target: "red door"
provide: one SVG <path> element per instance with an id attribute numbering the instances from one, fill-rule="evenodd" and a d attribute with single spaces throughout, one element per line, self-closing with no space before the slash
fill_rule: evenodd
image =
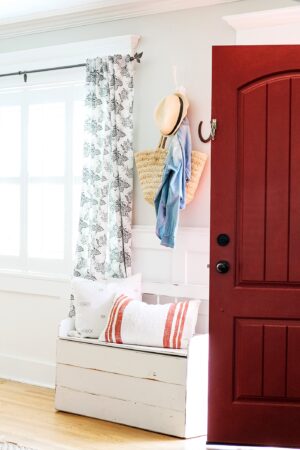
<path id="1" fill-rule="evenodd" d="M 294 446 L 300 447 L 300 46 L 235 46 L 231 47 L 214 47 L 213 52 L 213 91 L 212 114 L 218 121 L 217 135 L 212 147 L 211 247 L 210 276 L 210 365 L 208 442 Z"/>

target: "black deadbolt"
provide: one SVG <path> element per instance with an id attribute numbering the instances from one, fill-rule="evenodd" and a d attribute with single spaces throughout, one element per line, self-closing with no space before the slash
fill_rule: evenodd
<path id="1" fill-rule="evenodd" d="M 229 244 L 230 240 L 229 236 L 226 234 L 222 234 L 224 233 L 217 235 L 217 241 L 218 245 L 223 246 L 225 246 Z"/>
<path id="2" fill-rule="evenodd" d="M 230 268 L 228 261 L 218 261 L 216 265 L 216 269 L 218 273 L 224 274 L 228 272 Z"/>

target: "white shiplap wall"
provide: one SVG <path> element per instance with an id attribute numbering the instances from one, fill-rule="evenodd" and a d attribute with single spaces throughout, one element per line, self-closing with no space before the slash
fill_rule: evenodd
<path id="1" fill-rule="evenodd" d="M 201 228 L 183 227 L 178 229 L 175 248 L 171 249 L 160 245 L 158 238 L 156 237 L 154 227 L 146 226 L 135 226 L 133 230 L 133 273 L 142 272 L 145 283 L 144 290 L 147 292 L 148 282 L 157 282 L 174 286 L 172 294 L 168 285 L 165 295 L 198 297 L 208 299 L 208 276 L 209 232 L 208 228 Z M 149 287 L 150 291 L 154 288 L 150 285 Z M 160 287 L 160 292 L 164 288 Z"/>
<path id="2" fill-rule="evenodd" d="M 55 379 L 56 337 L 59 322 L 67 315 L 69 303 L 70 283 L 70 277 L 55 277 L 33 274 L 0 272 L 0 377 L 17 380 L 39 385 L 54 386 Z M 180 297 L 197 297 L 204 300 L 201 304 L 198 325 L 198 331 L 206 331 L 208 319 L 208 270 L 209 230 L 205 228 L 180 228 L 178 232 L 176 248 L 171 250 L 161 246 L 154 232 L 154 227 L 146 226 L 138 226 L 133 228 L 133 272 L 142 272 L 144 281 L 144 292 L 158 292 L 165 296 Z M 167 301 L 165 297 L 160 301 Z"/>

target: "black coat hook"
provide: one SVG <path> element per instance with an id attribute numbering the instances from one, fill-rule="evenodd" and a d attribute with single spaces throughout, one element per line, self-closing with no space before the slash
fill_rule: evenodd
<path id="1" fill-rule="evenodd" d="M 204 138 L 202 134 L 202 129 L 203 121 L 200 121 L 198 128 L 198 134 L 200 139 L 203 143 L 207 143 L 215 139 L 215 137 L 217 126 L 217 120 L 215 119 L 211 119 L 210 123 L 211 125 L 211 132 L 208 138 Z"/>

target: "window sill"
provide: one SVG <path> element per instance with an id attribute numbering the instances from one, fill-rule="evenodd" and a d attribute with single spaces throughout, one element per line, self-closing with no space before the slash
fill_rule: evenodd
<path id="1" fill-rule="evenodd" d="M 46 274 L 42 273 L 17 270 L 12 270 L 0 269 L 0 291 L 5 292 L 12 292 L 36 295 L 44 296 L 48 297 L 69 298 L 70 294 L 70 285 L 71 277 L 65 275 L 51 274 Z"/>

